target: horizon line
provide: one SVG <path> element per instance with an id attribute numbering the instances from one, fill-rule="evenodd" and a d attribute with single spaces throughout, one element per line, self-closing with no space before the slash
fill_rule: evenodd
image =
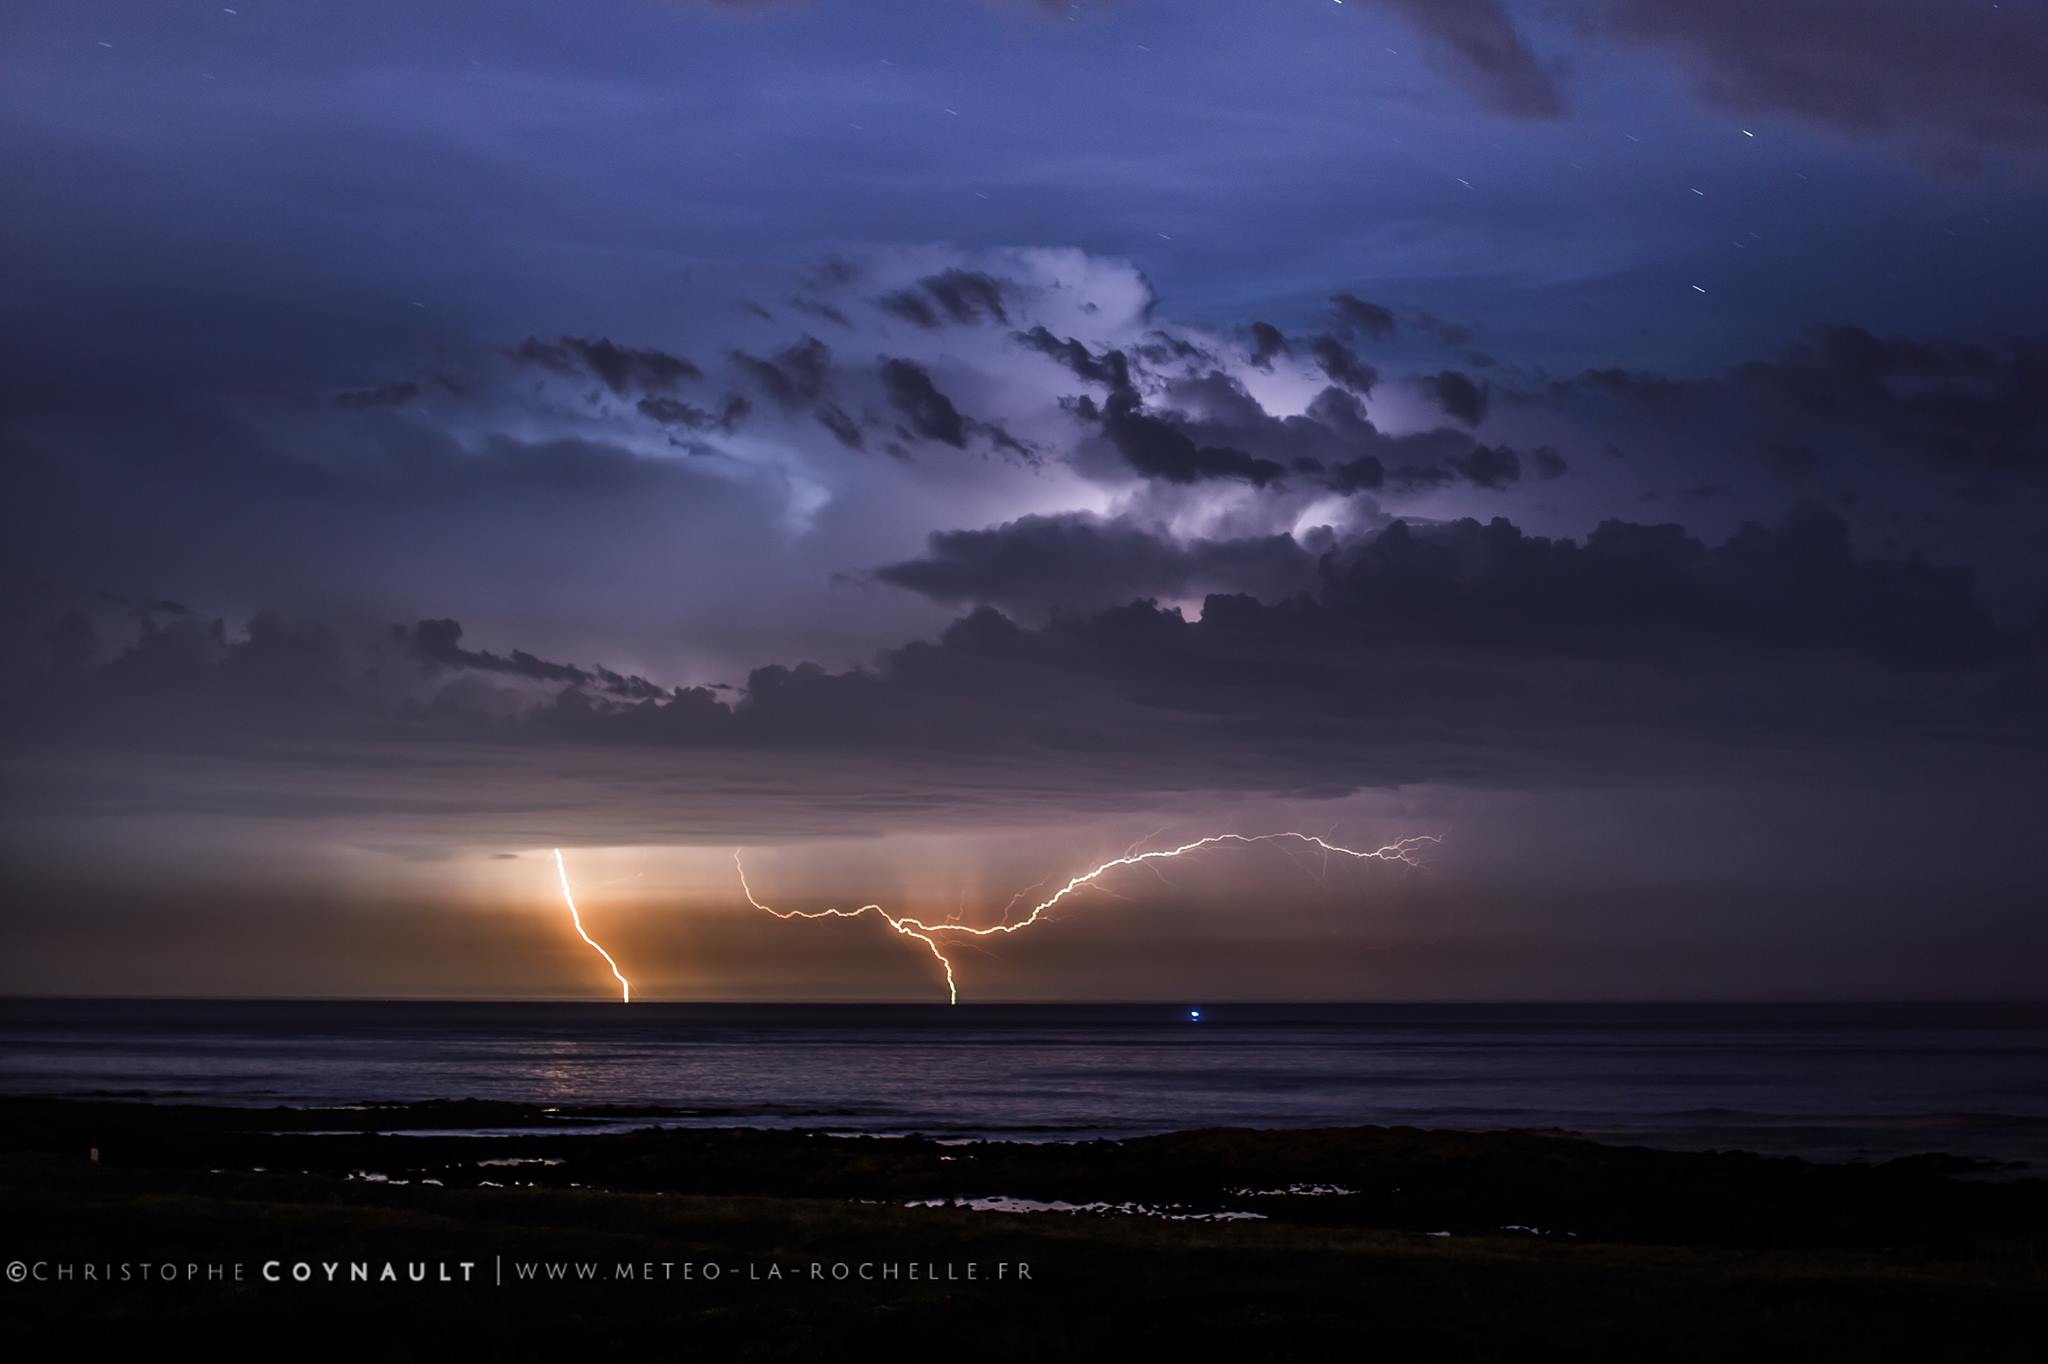
<path id="1" fill-rule="evenodd" d="M 1108 1007 L 1211 1008 L 1228 1007 L 1492 1007 L 1683 1006 L 1887 1006 L 1914 1005 L 2048 1006 L 2048 996 L 2032 997 L 1930 995 L 1810 997 L 1652 997 L 1523 998 L 1241 999 L 1195 996 L 1101 999 L 1002 998 L 977 1000 L 955 1005 L 924 999 L 866 998 L 790 998 L 728 999 L 644 998 L 625 1003 L 615 999 L 580 996 L 468 996 L 84 994 L 0 992 L 0 1004 L 46 1003 L 341 1004 L 547 1006 L 568 1005 L 609 1008 L 657 1006 L 747 1007 L 931 1007 L 939 1010 L 984 1007 Z"/>

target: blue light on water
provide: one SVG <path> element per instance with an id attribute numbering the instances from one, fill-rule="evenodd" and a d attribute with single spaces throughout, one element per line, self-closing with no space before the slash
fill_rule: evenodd
<path id="1" fill-rule="evenodd" d="M 1202 1015 L 1200 1009 L 1189 1009 L 1188 1016 L 1191 1021 L 1200 1021 Z"/>

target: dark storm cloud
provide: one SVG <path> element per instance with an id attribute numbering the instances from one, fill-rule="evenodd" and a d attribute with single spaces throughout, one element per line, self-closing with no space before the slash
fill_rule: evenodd
<path id="1" fill-rule="evenodd" d="M 1689 391 L 1685 382 L 1654 374 L 1613 367 L 1587 369 L 1573 379 L 1552 384 L 1552 391 L 1561 395 L 1579 390 L 1652 403 L 1684 395 Z"/>
<path id="2" fill-rule="evenodd" d="M 1135 599 L 1201 597 L 1213 591 L 1242 592 L 1270 600 L 1288 596 L 1312 584 L 1316 555 L 1285 534 L 1237 539 L 1179 541 L 1125 518 L 1105 519 L 1083 514 L 1053 516 L 1028 516 L 987 529 L 933 533 L 924 556 L 878 569 L 875 577 L 949 605 L 988 604 L 1033 615 L 1057 609 L 1098 608 Z"/>
<path id="3" fill-rule="evenodd" d="M 1384 464 L 1376 456 L 1362 455 L 1324 469 L 1326 485 L 1334 492 L 1345 495 L 1378 490 L 1387 483 L 1387 474 Z"/>
<path id="4" fill-rule="evenodd" d="M 1362 361 L 1345 344 L 1328 334 L 1316 337 L 1310 350 L 1321 372 L 1333 382 L 1357 394 L 1369 395 L 1379 376 L 1375 367 Z"/>
<path id="5" fill-rule="evenodd" d="M 1355 332 L 1361 332 L 1373 340 L 1389 340 L 1396 334 L 1397 326 L 1394 314 L 1386 307 L 1362 300 L 1347 292 L 1339 292 L 1330 297 L 1338 334 L 1348 340 Z"/>
<path id="6" fill-rule="evenodd" d="M 1406 0 L 1272 5 L 1087 6 L 1016 24 L 991 5 L 784 5 L 769 23 L 727 22 L 700 4 L 611 6 L 601 20 L 540 6 L 298 5 L 201 23 L 126 1 L 45 7 L 10 25 L 0 113 L 10 323 L 0 345 L 0 790 L 21 867 L 191 857 L 193 887 L 291 857 L 289 893 L 262 902 L 281 934 L 330 879 L 373 879 L 383 840 L 450 851 L 974 832 L 1173 806 L 1218 828 L 1251 822 L 1232 792 L 1309 798 L 1380 787 L 1368 806 L 1453 832 L 1450 864 L 1562 903 L 1587 875 L 1765 906 L 1820 959 L 1838 944 L 1800 916 L 1802 895 L 1857 906 L 1869 794 L 1927 807 L 1916 869 L 1960 903 L 2033 867 L 2022 828 L 2001 855 L 1973 811 L 2039 806 L 2047 629 L 2040 623 L 2042 420 L 2039 325 L 2040 4 Z M 1421 394 L 1423 377 L 1459 370 L 1490 400 L 1476 426 Z M 1772 790 L 1845 831 L 1823 854 L 1756 803 Z M 1736 943 L 1711 909 L 1655 904 L 1673 934 Z M 1853 514 L 1777 518 L 1792 493 L 1840 499 L 1846 481 L 1864 498 Z M 1556 814 L 1587 783 L 1627 784 L 1610 817 Z M 915 367 L 937 402 L 891 400 L 881 354 Z M 1845 316 L 1871 326 L 1771 347 L 1808 318 Z M 1892 546 L 1983 565 L 1985 590 Z M 1895 944 L 1941 935 L 1939 894 Z M 23 915 L 73 913 L 69 895 L 17 896 Z M 1254 317 L 1287 341 L 1248 368 Z M 166 877 L 131 912 L 165 924 Z M 1900 990 L 1937 989 L 1904 951 Z M 1663 805 L 1669 828 L 1639 840 L 1641 809 Z M 1327 518 L 1343 538 L 1272 533 Z M 1975 178 L 1920 173 L 1976 157 Z"/>
<path id="7" fill-rule="evenodd" d="M 1474 332 L 1471 327 L 1444 319 L 1428 311 L 1418 311 L 1410 315 L 1411 325 L 1432 336 L 1446 346 L 1462 346 L 1473 338 Z"/>
<path id="8" fill-rule="evenodd" d="M 1993 746 L 2012 753 L 2040 747 L 2048 719 L 2030 671 L 2031 642 L 1986 613 L 1967 574 L 1914 560 L 1858 557 L 1840 517 L 1805 508 L 1775 527 L 1753 525 L 1712 546 L 1674 526 L 1606 522 L 1582 542 L 1532 537 L 1506 521 L 1390 526 L 1376 536 L 1321 556 L 1305 591 L 1273 601 L 1212 594 L 1197 621 L 1143 601 L 1029 627 L 982 607 L 932 640 L 882 652 L 871 667 L 834 672 L 813 664 L 756 668 L 736 701 L 703 687 L 670 692 L 595 670 L 464 648 L 458 625 L 433 621 L 366 640 L 324 625 L 257 616 L 241 638 L 194 620 L 149 628 L 111 660 L 82 674 L 46 672 L 15 688 L 3 712 L 17 748 L 90 733 L 102 744 L 270 744 L 293 737 L 370 740 L 453 757 L 449 744 L 495 744 L 462 764 L 473 801 L 479 763 L 511 760 L 505 749 L 565 744 L 742 755 L 760 777 L 860 754 L 863 789 L 900 811 L 941 807 L 972 780 L 1019 793 L 1056 771 L 1068 810 L 1111 793 L 1180 788 L 1334 794 L 1374 784 L 1443 779 L 1515 784 L 1623 775 L 1669 779 L 1676 759 L 1710 765 L 1745 747 L 1768 752 L 1795 734 L 1802 744 Z M 889 571 L 920 589 L 963 598 L 1026 584 L 1043 556 L 1075 553 L 1100 571 L 1167 577 L 1218 552 L 1291 573 L 1293 552 L 1281 544 L 1175 549 L 1128 526 L 1036 523 L 935 544 L 932 556 Z M 404 659 L 456 675 L 402 691 Z"/>
<path id="9" fill-rule="evenodd" d="M 808 336 L 780 352 L 771 361 L 736 349 L 731 356 L 732 364 L 768 397 L 785 410 L 798 409 L 818 399 L 828 387 L 832 361 L 831 349 L 816 337 Z"/>
<path id="10" fill-rule="evenodd" d="M 1076 338 L 1059 339 L 1042 324 L 1027 332 L 1013 333 L 1013 340 L 1060 363 L 1086 382 L 1103 385 L 1113 390 L 1131 389 L 1132 377 L 1130 362 L 1122 352 L 1108 347 L 1098 356 Z"/>
<path id="11" fill-rule="evenodd" d="M 1736 0 L 1708 5 L 1682 0 L 1572 0 L 1560 9 L 1578 39 L 1611 50 L 1627 46 L 1683 71 L 1702 102 L 1748 120 L 1777 113 L 1858 135 L 1937 143 L 1946 154 L 1967 158 L 1990 148 L 2035 154 L 2048 145 L 2048 92 L 2038 74 L 2048 66 L 2048 27 L 2030 7 L 1988 5 L 1953 14 L 1919 0 Z M 1496 0 L 1390 0 L 1430 43 L 1438 65 L 1489 109 L 1519 117 L 1551 119 L 1566 112 L 1561 64 L 1543 61 Z"/>
<path id="12" fill-rule="evenodd" d="M 1464 474 L 1448 465 L 1411 465 L 1398 466 L 1384 471 L 1384 485 L 1391 490 L 1408 493 L 1421 493 L 1433 491 L 1458 482 Z M 1483 462 L 1479 467 L 1483 473 L 1487 467 Z M 1374 468 L 1380 467 L 1375 459 Z"/>
<path id="13" fill-rule="evenodd" d="M 943 321 L 931 302 L 915 291 L 903 290 L 883 297 L 876 302 L 878 307 L 918 326 L 928 329 L 934 329 L 943 325 Z"/>
<path id="14" fill-rule="evenodd" d="M 1520 478 L 1520 461 L 1513 450 L 1478 445 L 1468 433 L 1446 428 L 1393 435 L 1381 431 L 1367 416 L 1356 392 L 1335 386 L 1324 389 L 1300 415 L 1271 415 L 1235 378 L 1215 370 L 1166 382 L 1150 406 L 1132 388 L 1117 389 L 1103 405 L 1085 397 L 1071 407 L 1083 420 L 1098 421 L 1113 447 L 1138 474 L 1186 485 L 1210 479 L 1244 480 L 1262 488 L 1289 478 L 1347 494 L 1384 488 L 1411 494 L 1465 481 L 1487 489 L 1504 488 Z M 1564 461 L 1552 451 L 1539 472 L 1553 478 L 1564 472 Z M 1367 375 L 1352 375 L 1356 385 L 1368 384 Z"/>
<path id="15" fill-rule="evenodd" d="M 95 595 L 101 600 L 124 608 L 133 619 L 146 622 L 156 615 L 187 616 L 195 614 L 190 607 L 176 601 L 159 598 L 132 599 L 117 593 L 102 590 Z"/>
<path id="16" fill-rule="evenodd" d="M 1496 0 L 1387 0 L 1429 43 L 1434 60 L 1488 109 L 1520 118 L 1557 118 L 1564 113 L 1564 101 L 1555 72 L 1534 51 Z"/>
<path id="17" fill-rule="evenodd" d="M 1846 521 L 1823 509 L 1806 505 L 1775 527 L 1748 525 L 1721 546 L 1708 546 L 1675 526 L 1605 522 L 1581 543 L 1528 536 L 1503 519 L 1427 530 L 1397 522 L 1338 568 L 1325 603 L 1373 633 L 1413 640 L 1428 637 L 1465 647 L 1604 656 L 1685 652 L 1687 640 L 1768 656 L 1849 654 L 1900 667 L 1961 669 L 2021 661 L 2027 646 L 1993 620 L 1977 599 L 1970 574 L 1913 560 L 1862 559 L 1853 551 Z"/>
<path id="18" fill-rule="evenodd" d="M 1214 367 L 1220 362 L 1216 352 L 1184 337 L 1160 331 L 1152 331 L 1131 350 L 1149 364 L 1162 367 L 1174 363 Z"/>
<path id="19" fill-rule="evenodd" d="M 716 429 L 731 434 L 751 409 L 751 404 L 741 394 L 728 395 L 716 414 L 673 397 L 653 396 L 641 398 L 635 407 L 640 414 L 663 426 L 677 426 L 692 430 Z"/>
<path id="20" fill-rule="evenodd" d="M 865 433 L 857 421 L 840 407 L 827 403 L 819 406 L 814 413 L 816 420 L 828 430 L 846 448 L 858 451 L 866 448 Z"/>
<path id="21" fill-rule="evenodd" d="M 867 277 L 868 267 L 864 262 L 848 255 L 833 252 L 820 258 L 805 271 L 803 282 L 808 291 L 815 294 L 829 294 L 853 288 L 861 283 Z"/>
<path id="22" fill-rule="evenodd" d="M 576 437 L 521 441 L 490 432 L 458 439 L 409 410 L 341 414 L 312 403 L 291 408 L 289 423 L 236 421 L 215 410 L 171 410 L 146 427 L 89 428 L 58 441 L 26 440 L 0 461 L 0 504 L 16 511 L 0 544 L 0 584 L 47 578 L 73 596 L 101 582 L 148 585 L 156 595 L 246 611 L 256 606 L 405 619 L 425 600 L 446 616 L 479 599 L 515 602 L 567 591 L 576 604 L 560 619 L 593 623 L 534 635 L 543 656 L 606 650 L 623 608 L 642 598 L 644 581 L 700 581 L 719 573 L 778 514 L 779 490 L 720 461 L 682 459 L 644 439 L 625 445 Z M 699 633 L 716 626 L 700 613 L 692 624 Z"/>
<path id="23" fill-rule="evenodd" d="M 1953 472 L 2014 474 L 2037 478 L 2048 473 L 2048 343 L 2030 340 L 1968 343 L 1880 335 L 1858 325 L 1820 324 L 1772 358 L 1743 362 L 1709 378 L 1689 379 L 1614 369 L 1591 370 L 1551 386 L 1551 396 L 1569 401 L 1592 395 L 1622 400 L 1668 419 L 1725 421 L 1746 417 L 1770 422 L 1781 440 L 1789 422 L 1829 428 Z"/>
<path id="24" fill-rule="evenodd" d="M 411 626 L 393 625 L 390 635 L 403 652 L 428 669 L 493 673 L 541 683 L 567 684 L 634 701 L 666 699 L 670 692 L 638 676 L 629 676 L 601 666 L 586 669 L 570 664 L 547 661 L 523 650 L 514 649 L 507 655 L 464 648 L 461 643 L 464 628 L 453 619 L 421 620 Z"/>
<path id="25" fill-rule="evenodd" d="M 982 421 L 976 421 L 971 424 L 973 430 L 985 438 L 992 448 L 1023 462 L 1036 465 L 1040 462 L 1040 453 L 1037 447 L 1015 437 L 999 424 Z"/>
<path id="26" fill-rule="evenodd" d="M 606 694 L 632 701 L 644 701 L 665 700 L 673 694 L 670 690 L 637 675 L 625 675 L 600 665 L 592 669 L 600 689 Z"/>
<path id="27" fill-rule="evenodd" d="M 1292 355 L 1291 346 L 1282 332 L 1271 324 L 1261 321 L 1253 321 L 1248 329 L 1252 338 L 1252 345 L 1248 353 L 1248 362 L 1255 367 L 1270 371 L 1275 357 Z"/>
<path id="28" fill-rule="evenodd" d="M 1463 372 L 1446 370 L 1423 379 L 1423 387 L 1447 415 L 1471 427 L 1479 425 L 1486 417 L 1489 399 L 1486 390 Z"/>
<path id="29" fill-rule="evenodd" d="M 854 324 L 843 310 L 821 299 L 800 295 L 791 297 L 788 301 L 790 308 L 841 328 L 851 329 Z"/>
<path id="30" fill-rule="evenodd" d="M 1521 472 L 1519 459 L 1515 451 L 1507 447 L 1478 445 L 1465 454 L 1453 457 L 1447 462 L 1450 468 L 1478 487 L 1492 489 L 1503 488 L 1519 480 Z"/>
<path id="31" fill-rule="evenodd" d="M 1555 448 L 1544 444 L 1531 451 L 1531 463 L 1538 477 L 1546 481 L 1558 479 L 1566 475 L 1569 470 L 1569 464 Z"/>
<path id="32" fill-rule="evenodd" d="M 1637 43 L 1678 60 L 1705 101 L 1749 119 L 1760 112 L 1790 114 L 1858 134 L 1941 140 L 1959 149 L 1996 147 L 2036 153 L 2048 147 L 2048 27 L 2035 7 L 1991 5 L 1957 9 L 1912 0 L 1733 0 L 1701 5 L 1682 0 L 1588 0 L 1594 35 Z"/>
<path id="33" fill-rule="evenodd" d="M 952 269 L 926 276 L 913 287 L 894 291 L 877 300 L 877 307 L 924 329 L 934 329 L 948 324 L 972 325 L 984 322 L 1006 323 L 1010 320 L 1004 304 L 1009 285 L 1004 281 L 979 271 Z"/>
<path id="34" fill-rule="evenodd" d="M 594 376 L 616 395 L 627 396 L 634 391 L 665 392 L 685 381 L 701 377 L 701 370 L 690 360 L 655 349 L 621 347 L 605 338 L 590 340 L 566 337 L 548 343 L 531 336 L 507 353 L 517 363 L 541 368 L 568 377 Z"/>
<path id="35" fill-rule="evenodd" d="M 571 665 L 551 663 L 517 649 L 508 658 L 486 651 L 467 650 L 461 646 L 462 628 L 455 620 L 421 620 L 413 626 L 393 626 L 393 638 L 424 665 L 437 668 L 463 668 L 503 673 L 535 680 L 581 684 L 593 681 L 592 674 Z"/>
<path id="36" fill-rule="evenodd" d="M 1285 474 L 1284 466 L 1272 460 L 1256 457 L 1239 448 L 1196 443 L 1178 423 L 1144 412 L 1132 393 L 1113 394 L 1101 410 L 1102 429 L 1114 447 L 1137 473 L 1171 483 L 1188 484 L 1211 479 L 1241 480 L 1263 488 Z"/>
<path id="37" fill-rule="evenodd" d="M 883 357 L 879 371 L 886 395 L 891 404 L 909 423 L 916 435 L 958 448 L 965 448 L 968 431 L 966 420 L 951 401 L 937 389 L 928 372 L 914 362 L 899 358 Z"/>

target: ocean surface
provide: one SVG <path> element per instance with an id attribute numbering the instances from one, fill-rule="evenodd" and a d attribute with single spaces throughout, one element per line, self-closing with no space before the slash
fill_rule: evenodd
<path id="1" fill-rule="evenodd" d="M 1602 1139 L 1681 1148 L 1740 1148 L 1844 1161 L 1934 1151 L 2048 1167 L 2048 1005 L 1236 1005 L 1202 1009 L 1141 1005 L 833 1006 L 0 1001 L 0 1092 L 263 1105 L 464 1098 L 674 1109 L 677 1124 L 815 1127 L 834 1131 L 1066 1139 L 1225 1125 L 1272 1127 L 1373 1124 L 1472 1129 L 1562 1129 Z"/>

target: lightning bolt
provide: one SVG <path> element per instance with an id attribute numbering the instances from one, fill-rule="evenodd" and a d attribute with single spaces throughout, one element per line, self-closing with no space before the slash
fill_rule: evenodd
<path id="1" fill-rule="evenodd" d="M 870 903 L 853 910 L 830 908 L 814 911 L 778 910 L 755 897 L 747 880 L 739 849 L 734 849 L 734 860 L 743 893 L 753 907 L 780 919 L 790 919 L 857 918 L 872 912 L 885 921 L 895 932 L 923 943 L 943 967 L 949 995 L 949 1002 L 957 1004 L 957 987 L 952 964 L 931 934 L 937 926 L 928 926 L 911 919 L 891 916 L 877 904 Z"/>
<path id="2" fill-rule="evenodd" d="M 622 1002 L 630 1003 L 631 997 L 630 983 L 606 949 L 590 936 L 584 927 L 574 899 L 561 850 L 557 848 L 554 852 L 562 894 L 576 932 L 583 941 L 603 958 L 622 990 Z"/>
<path id="3" fill-rule="evenodd" d="M 1075 876 L 1018 919 L 977 927 L 951 921 L 928 923 L 912 917 L 892 915 L 873 902 L 851 910 L 832 908 L 813 911 L 779 910 L 757 899 L 747 879 L 740 849 L 734 850 L 734 862 L 745 898 L 755 908 L 781 919 L 857 918 L 873 913 L 898 934 L 922 943 L 943 967 L 950 1003 L 958 1004 L 958 993 L 953 964 L 940 944 L 939 935 L 950 934 L 978 938 L 1018 933 L 1044 920 L 1045 913 L 1084 888 L 1096 887 L 1101 877 L 1120 868 L 1176 858 L 1222 843 L 1253 844 L 1289 841 L 1321 850 L 1326 857 L 1336 855 L 1362 861 L 1387 861 L 1420 868 L 1417 849 L 1442 842 L 1440 835 L 1416 835 L 1373 849 L 1356 849 L 1333 843 L 1319 836 L 1291 831 L 1252 835 L 1228 833 L 1210 835 L 1178 846 L 1123 854 Z"/>

